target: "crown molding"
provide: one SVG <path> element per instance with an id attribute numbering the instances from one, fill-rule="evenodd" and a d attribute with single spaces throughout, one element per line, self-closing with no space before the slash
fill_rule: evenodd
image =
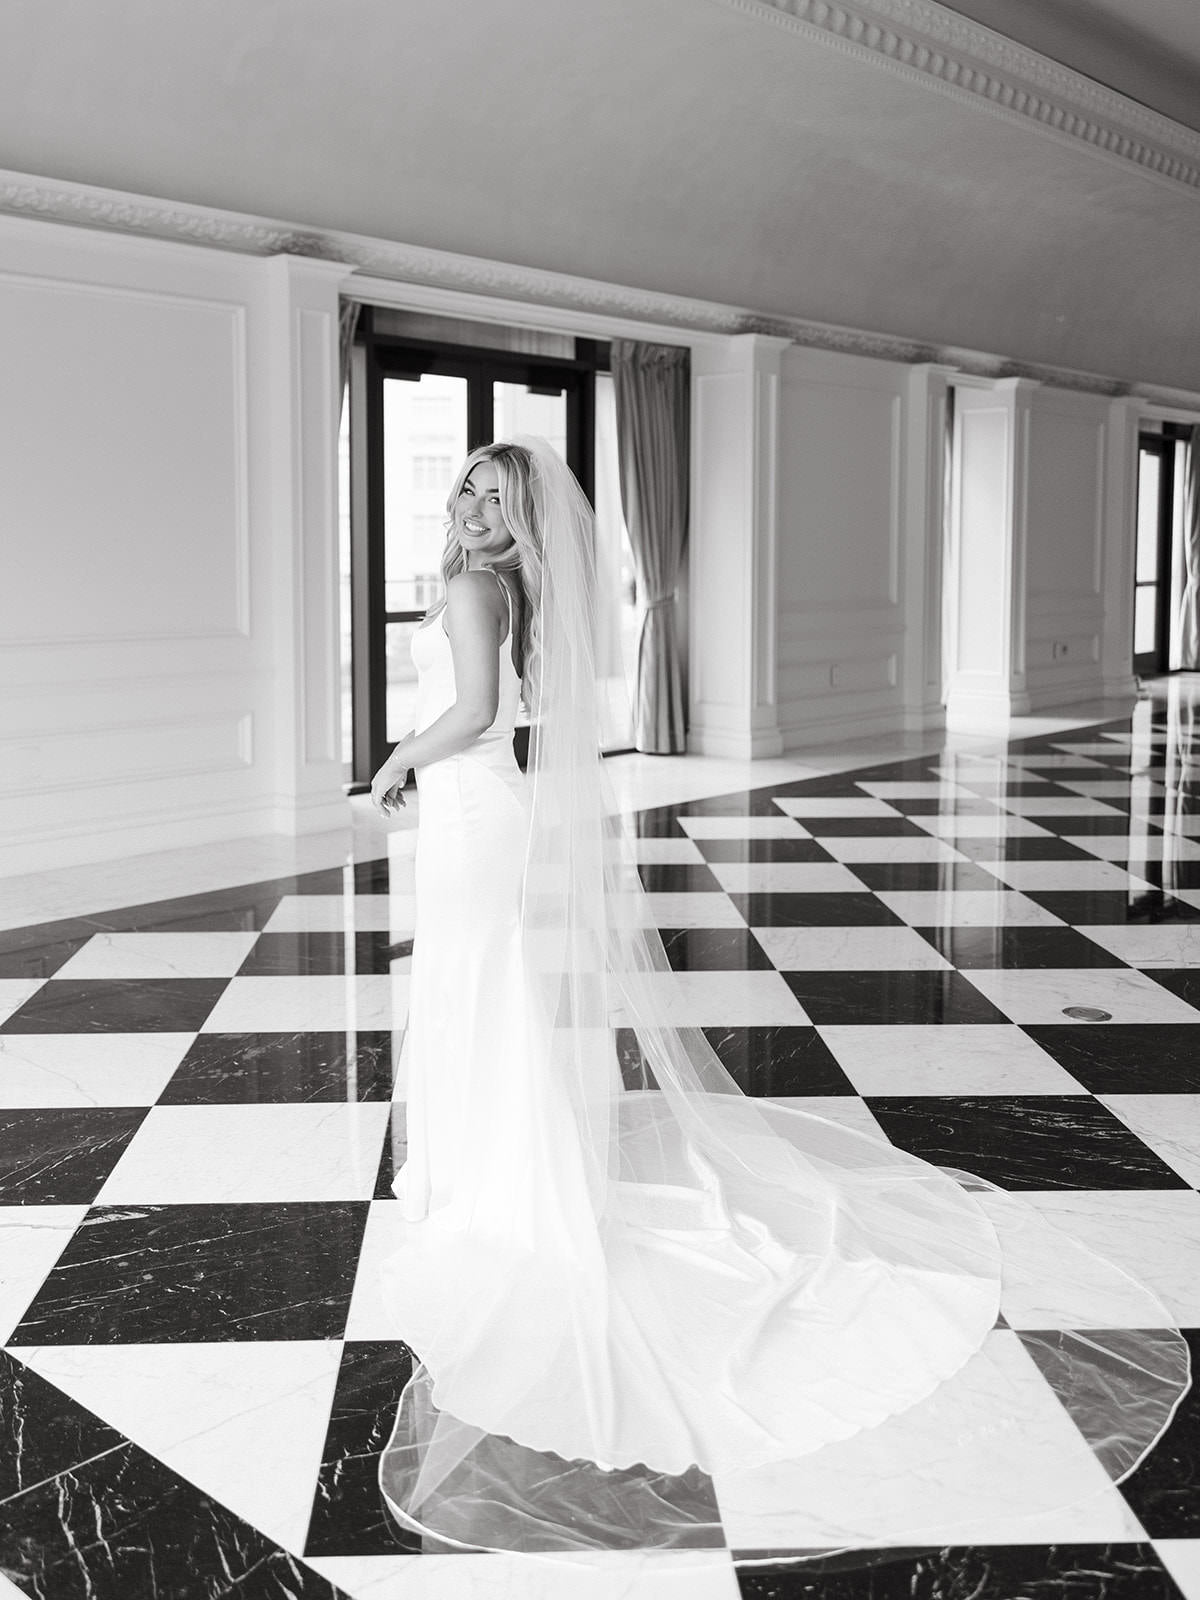
<path id="1" fill-rule="evenodd" d="M 940 365 L 964 376 L 992 380 L 1022 376 L 1054 387 L 1111 397 L 1130 396 L 1200 416 L 1200 393 L 1124 381 L 1104 375 L 880 332 L 758 312 L 751 309 L 333 230 L 297 227 L 284 221 L 0 170 L 0 221 L 6 213 L 16 224 L 57 224 L 121 236 L 125 242 L 199 246 L 251 257 L 288 256 L 342 267 L 341 293 L 348 298 L 598 337 L 637 336 L 690 343 L 726 335 L 763 334 L 815 349 L 899 363 Z"/>
<path id="2" fill-rule="evenodd" d="M 727 8 L 818 42 L 975 107 L 1140 170 L 1148 176 L 1200 195 L 1200 133 L 931 0 L 714 0 Z"/>

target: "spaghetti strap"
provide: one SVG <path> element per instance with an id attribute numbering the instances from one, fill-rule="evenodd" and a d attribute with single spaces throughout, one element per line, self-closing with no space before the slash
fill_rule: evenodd
<path id="1" fill-rule="evenodd" d="M 502 640 L 501 644 L 511 637 L 513 628 L 513 605 L 511 592 L 507 583 L 500 575 L 496 568 L 490 566 L 487 570 L 491 571 L 504 594 L 508 618 L 508 626 L 506 634 Z"/>

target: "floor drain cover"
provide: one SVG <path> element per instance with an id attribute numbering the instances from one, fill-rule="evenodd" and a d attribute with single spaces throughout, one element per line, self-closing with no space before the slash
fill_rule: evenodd
<path id="1" fill-rule="evenodd" d="M 1063 1009 L 1063 1014 L 1073 1019 L 1081 1021 L 1098 1022 L 1111 1020 L 1112 1014 L 1096 1007 L 1084 1006 L 1070 1006 Z"/>

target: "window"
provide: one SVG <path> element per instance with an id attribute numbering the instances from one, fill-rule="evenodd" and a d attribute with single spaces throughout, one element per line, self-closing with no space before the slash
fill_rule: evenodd
<path id="1" fill-rule="evenodd" d="M 453 455 L 413 455 L 412 460 L 412 484 L 414 491 L 448 493 L 452 482 L 454 463 Z"/>

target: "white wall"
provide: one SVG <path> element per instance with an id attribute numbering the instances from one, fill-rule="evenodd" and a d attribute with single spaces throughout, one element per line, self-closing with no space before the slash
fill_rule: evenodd
<path id="1" fill-rule="evenodd" d="M 778 610 L 780 727 L 785 747 L 886 729 L 930 725 L 939 721 L 939 641 L 937 595 L 941 530 L 941 474 L 945 381 L 939 370 L 794 347 L 783 354 L 780 408 Z"/>
<path id="2" fill-rule="evenodd" d="M 341 825 L 346 816 L 338 754 L 336 680 L 334 415 L 338 268 L 289 260 L 264 260 L 0 217 L 0 545 L 0 872 L 20 872 L 271 829 L 297 831 Z"/>

